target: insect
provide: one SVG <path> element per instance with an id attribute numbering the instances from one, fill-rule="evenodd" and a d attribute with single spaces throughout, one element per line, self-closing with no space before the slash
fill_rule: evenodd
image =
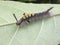
<path id="1" fill-rule="evenodd" d="M 38 17 L 36 18 L 38 18 L 42 19 L 48 17 L 50 17 L 49 13 L 50 15 L 49 11 L 54 7 L 50 7 L 49 9 L 43 12 L 38 13 L 34 13 L 28 14 L 29 13 L 24 13 L 22 18 L 19 20 L 18 21 L 16 17 L 14 13 L 13 15 L 17 22 L 15 23 L 18 25 L 20 25 L 22 22 L 27 21 L 29 23 L 30 23 L 30 19 Z"/>

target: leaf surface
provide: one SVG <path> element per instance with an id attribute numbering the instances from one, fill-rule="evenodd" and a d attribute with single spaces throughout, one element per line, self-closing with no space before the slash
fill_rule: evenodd
<path id="1" fill-rule="evenodd" d="M 51 7 L 55 7 L 51 10 L 52 12 L 51 11 L 52 15 L 54 14 L 58 14 L 60 10 L 60 5 L 58 4 L 37 4 L 27 3 L 29 4 L 25 3 L 18 2 L 8 1 L 0 1 L 0 45 L 57 45 L 60 41 L 60 23 L 59 19 L 60 21 L 60 16 L 54 16 L 50 18 L 41 20 L 37 22 L 31 23 L 33 24 L 26 25 L 20 28 L 21 27 L 19 27 L 15 24 L 16 22 L 13 16 L 13 14 L 14 12 L 19 20 L 21 18 L 23 13 L 26 12 L 30 13 L 34 12 L 32 13 L 38 12 L 42 12 L 46 10 Z"/>

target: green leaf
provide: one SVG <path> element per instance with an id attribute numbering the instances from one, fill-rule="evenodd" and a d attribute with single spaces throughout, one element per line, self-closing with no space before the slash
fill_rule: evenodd
<path id="1" fill-rule="evenodd" d="M 56 15 L 60 13 L 60 5 L 58 4 L 38 4 L 26 3 L 28 4 L 19 2 L 7 1 L 0 1 L 0 45 L 57 45 L 60 41 L 60 23 L 59 19 L 60 21 L 60 16 L 54 16 L 47 19 L 45 19 L 35 22 L 31 24 L 28 24 L 24 26 L 20 27 L 15 24 L 16 22 L 16 21 L 13 16 L 13 13 L 15 13 L 17 18 L 20 19 L 21 18 L 23 13 L 26 12 L 26 13 L 30 13 L 35 12 L 33 13 L 37 12 L 35 13 L 40 12 L 42 12 L 46 10 L 51 7 L 55 7 L 51 10 L 51 15 Z"/>

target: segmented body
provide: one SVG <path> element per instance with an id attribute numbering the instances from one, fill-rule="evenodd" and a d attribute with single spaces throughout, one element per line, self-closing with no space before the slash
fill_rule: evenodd
<path id="1" fill-rule="evenodd" d="M 48 17 L 50 17 L 50 13 L 48 12 L 54 7 L 49 8 L 47 11 L 46 11 L 39 13 L 35 13 L 27 14 L 29 13 L 24 13 L 22 18 L 19 20 L 15 19 L 17 20 L 16 24 L 19 25 L 23 22 L 26 21 L 29 23 L 30 23 L 30 21 L 33 17 L 33 19 L 37 18 L 42 19 Z"/>

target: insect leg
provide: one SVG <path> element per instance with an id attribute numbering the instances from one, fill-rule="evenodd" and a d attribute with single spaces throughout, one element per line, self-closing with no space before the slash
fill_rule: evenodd
<path id="1" fill-rule="evenodd" d="M 29 22 L 31 21 L 27 20 L 28 23 L 31 23 Z"/>

